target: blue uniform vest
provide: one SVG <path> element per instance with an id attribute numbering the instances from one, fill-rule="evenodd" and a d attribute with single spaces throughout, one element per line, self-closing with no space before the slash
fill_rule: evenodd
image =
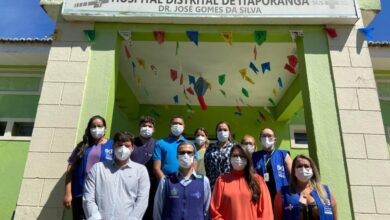
<path id="1" fill-rule="evenodd" d="M 72 175 L 72 195 L 74 198 L 79 197 L 83 195 L 83 191 L 85 179 L 86 176 L 85 171 L 87 163 L 87 159 L 92 147 L 89 147 L 86 151 L 78 165 L 74 168 Z M 109 139 L 106 143 L 101 146 L 101 149 L 100 162 L 103 162 L 107 160 L 112 160 L 113 158 L 113 148 L 112 150 L 113 141 Z"/>
<path id="2" fill-rule="evenodd" d="M 300 203 L 299 204 L 300 193 L 292 194 L 289 193 L 289 191 L 288 186 L 286 186 L 282 188 L 282 203 L 283 215 L 283 219 L 290 220 L 300 220 L 300 211 L 299 207 Z M 320 217 L 320 220 L 333 220 L 333 210 L 331 202 L 331 197 L 329 188 L 325 185 L 322 185 L 325 189 L 329 203 L 330 204 L 324 204 L 321 200 L 317 192 L 312 190 L 311 195 L 314 199 L 318 208 L 318 213 Z"/>
<path id="3" fill-rule="evenodd" d="M 283 186 L 288 186 L 289 177 L 288 170 L 285 164 L 285 158 L 289 151 L 283 150 L 274 149 L 274 151 L 271 156 L 270 161 L 272 166 L 274 179 L 275 180 L 276 190 L 277 192 L 280 191 Z M 267 158 L 267 152 L 263 150 L 261 150 L 261 151 L 253 153 L 252 160 L 253 158 L 253 163 L 258 174 L 264 177 L 264 173 L 268 172 L 267 171 L 266 164 L 265 165 Z"/>
<path id="4" fill-rule="evenodd" d="M 177 220 L 200 220 L 205 218 L 203 204 L 204 206 L 204 180 L 203 176 L 193 179 L 191 183 L 187 186 L 183 186 L 178 179 L 176 175 L 170 175 L 165 182 L 165 198 L 162 216 L 162 219 Z"/>

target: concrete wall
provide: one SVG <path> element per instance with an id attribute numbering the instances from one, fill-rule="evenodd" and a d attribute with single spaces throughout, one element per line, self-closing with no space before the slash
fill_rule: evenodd
<path id="1" fill-rule="evenodd" d="M 63 213 L 62 202 L 64 194 L 64 174 L 67 165 L 66 161 L 75 145 L 75 139 L 78 126 L 81 106 L 82 102 L 90 50 L 90 44 L 82 32 L 86 29 L 93 29 L 93 24 L 83 23 L 68 23 L 60 20 L 57 24 L 58 33 L 57 38 L 53 43 L 50 51 L 37 113 L 34 130 L 28 154 L 21 190 L 17 204 L 15 219 L 62 219 Z"/>
<path id="2" fill-rule="evenodd" d="M 339 114 L 347 164 L 355 219 L 359 220 L 376 219 L 390 219 L 390 206 L 387 204 L 390 199 L 390 162 L 387 148 L 384 128 L 369 51 L 364 37 L 357 29 L 363 26 L 361 20 L 354 26 L 331 26 L 337 29 L 338 37 L 334 39 L 328 38 L 333 74 L 337 97 Z"/>

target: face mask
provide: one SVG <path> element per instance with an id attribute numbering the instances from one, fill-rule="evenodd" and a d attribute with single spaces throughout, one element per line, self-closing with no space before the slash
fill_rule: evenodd
<path id="1" fill-rule="evenodd" d="M 248 145 L 243 145 L 245 149 L 246 148 L 248 152 L 252 154 L 255 150 L 255 149 L 254 145 L 250 144 L 246 144 Z"/>
<path id="2" fill-rule="evenodd" d="M 153 132 L 153 128 L 147 127 L 141 127 L 140 130 L 140 135 L 144 138 L 150 138 L 152 136 Z"/>
<path id="3" fill-rule="evenodd" d="M 303 168 L 296 168 L 295 171 L 295 175 L 299 181 L 300 180 L 302 182 L 306 182 L 310 180 L 313 175 L 313 172 L 311 168 L 307 168 L 301 167 Z"/>
<path id="4" fill-rule="evenodd" d="M 239 157 L 231 157 L 231 159 L 230 160 L 234 170 L 241 171 L 244 169 L 247 163 L 247 160 L 245 158 Z"/>
<path id="5" fill-rule="evenodd" d="M 274 141 L 272 137 L 262 137 L 261 140 L 262 145 L 266 148 L 268 149 L 272 147 L 274 145 Z"/>
<path id="6" fill-rule="evenodd" d="M 93 138 L 98 139 L 102 138 L 104 136 L 105 132 L 105 128 L 103 127 L 92 127 L 94 128 L 90 128 L 90 132 Z"/>
<path id="7" fill-rule="evenodd" d="M 116 148 L 115 149 L 115 157 L 119 160 L 123 161 L 129 159 L 131 152 L 131 150 L 124 145 L 121 146 Z"/>
<path id="8" fill-rule="evenodd" d="M 195 143 L 199 146 L 203 146 L 205 144 L 206 138 L 202 136 L 199 136 L 195 138 Z"/>
<path id="9" fill-rule="evenodd" d="M 176 125 L 172 125 L 171 128 L 171 133 L 177 137 L 181 135 L 184 129 L 184 126 L 183 125 L 175 124 Z"/>
<path id="10" fill-rule="evenodd" d="M 192 166 L 194 157 L 192 156 L 187 155 L 189 154 L 183 154 L 185 155 L 180 155 L 178 156 L 179 164 L 180 167 L 186 168 L 186 169 L 191 167 Z"/>
<path id="11" fill-rule="evenodd" d="M 228 140 L 229 136 L 229 131 L 218 131 L 217 133 L 217 137 L 220 142 L 226 142 Z"/>

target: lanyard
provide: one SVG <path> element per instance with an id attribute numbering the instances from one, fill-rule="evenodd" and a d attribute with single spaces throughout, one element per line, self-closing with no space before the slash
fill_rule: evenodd
<path id="1" fill-rule="evenodd" d="M 268 154 L 266 154 L 263 156 L 264 164 L 263 169 L 263 173 L 267 173 L 267 168 L 266 168 L 271 159 L 272 156 L 275 151 L 275 148 L 271 153 L 268 159 L 266 159 Z"/>

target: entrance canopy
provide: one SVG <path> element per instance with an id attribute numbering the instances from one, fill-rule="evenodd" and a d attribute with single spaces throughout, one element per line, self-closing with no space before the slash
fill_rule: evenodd
<path id="1" fill-rule="evenodd" d="M 274 106 L 284 94 L 297 75 L 284 67 L 289 64 L 288 56 L 292 59 L 296 58 L 296 49 L 294 43 L 265 43 L 260 46 L 255 42 L 251 43 L 245 42 L 234 42 L 230 45 L 225 42 L 199 42 L 197 47 L 193 42 L 186 41 L 166 42 L 159 44 L 154 41 L 133 41 L 129 43 L 123 40 L 120 62 L 120 70 L 140 104 L 175 105 L 199 105 L 197 89 L 202 89 L 204 100 L 208 106 Z M 205 80 L 203 84 L 197 82 L 201 77 Z"/>

